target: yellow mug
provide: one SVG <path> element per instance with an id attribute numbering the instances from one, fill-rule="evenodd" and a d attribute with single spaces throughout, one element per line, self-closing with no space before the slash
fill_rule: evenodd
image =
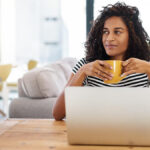
<path id="1" fill-rule="evenodd" d="M 123 79 L 124 77 L 125 79 L 125 76 L 121 77 L 121 75 L 123 72 L 122 61 L 120 60 L 108 60 L 104 61 L 106 62 L 112 66 L 112 69 L 108 69 L 112 74 L 113 76 L 111 80 L 107 80 L 103 82 L 106 83 L 111 84 L 109 83 L 113 84 L 111 83 L 117 83 Z"/>

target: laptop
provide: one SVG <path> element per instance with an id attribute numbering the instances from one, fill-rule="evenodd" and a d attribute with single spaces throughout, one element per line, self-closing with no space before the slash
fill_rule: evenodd
<path id="1" fill-rule="evenodd" d="M 67 87 L 65 90 L 66 119 L 68 141 L 70 144 L 77 144 L 100 145 L 123 145 L 150 146 L 150 88 L 114 88 L 106 87 L 102 88 L 98 87 Z"/>

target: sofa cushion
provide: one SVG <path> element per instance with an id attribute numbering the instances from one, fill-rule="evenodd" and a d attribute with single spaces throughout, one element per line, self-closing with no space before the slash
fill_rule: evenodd
<path id="1" fill-rule="evenodd" d="M 66 61 L 62 60 L 48 65 L 44 67 L 35 69 L 28 72 L 23 76 L 22 80 L 21 85 L 24 91 L 25 95 L 27 95 L 27 97 L 34 98 L 42 98 L 55 97 L 59 96 L 62 91 L 64 88 L 72 72 L 72 67 L 73 65 L 70 65 L 69 61 Z M 75 66 L 76 60 L 76 59 L 74 59 L 74 64 Z"/>

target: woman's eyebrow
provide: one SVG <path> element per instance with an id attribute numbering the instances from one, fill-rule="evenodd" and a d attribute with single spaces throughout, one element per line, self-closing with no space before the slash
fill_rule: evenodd
<path id="1" fill-rule="evenodd" d="M 114 29 L 126 30 L 124 28 L 120 27 L 116 27 Z M 107 28 L 103 28 L 103 30 L 110 30 Z"/>
<path id="2" fill-rule="evenodd" d="M 124 28 L 120 27 L 115 27 L 115 29 L 124 30 L 126 30 Z"/>

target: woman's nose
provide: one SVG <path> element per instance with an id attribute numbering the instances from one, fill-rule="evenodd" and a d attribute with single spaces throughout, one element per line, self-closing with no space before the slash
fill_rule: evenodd
<path id="1" fill-rule="evenodd" d="M 106 40 L 108 41 L 112 41 L 115 40 L 114 34 L 113 33 L 109 33 Z"/>

